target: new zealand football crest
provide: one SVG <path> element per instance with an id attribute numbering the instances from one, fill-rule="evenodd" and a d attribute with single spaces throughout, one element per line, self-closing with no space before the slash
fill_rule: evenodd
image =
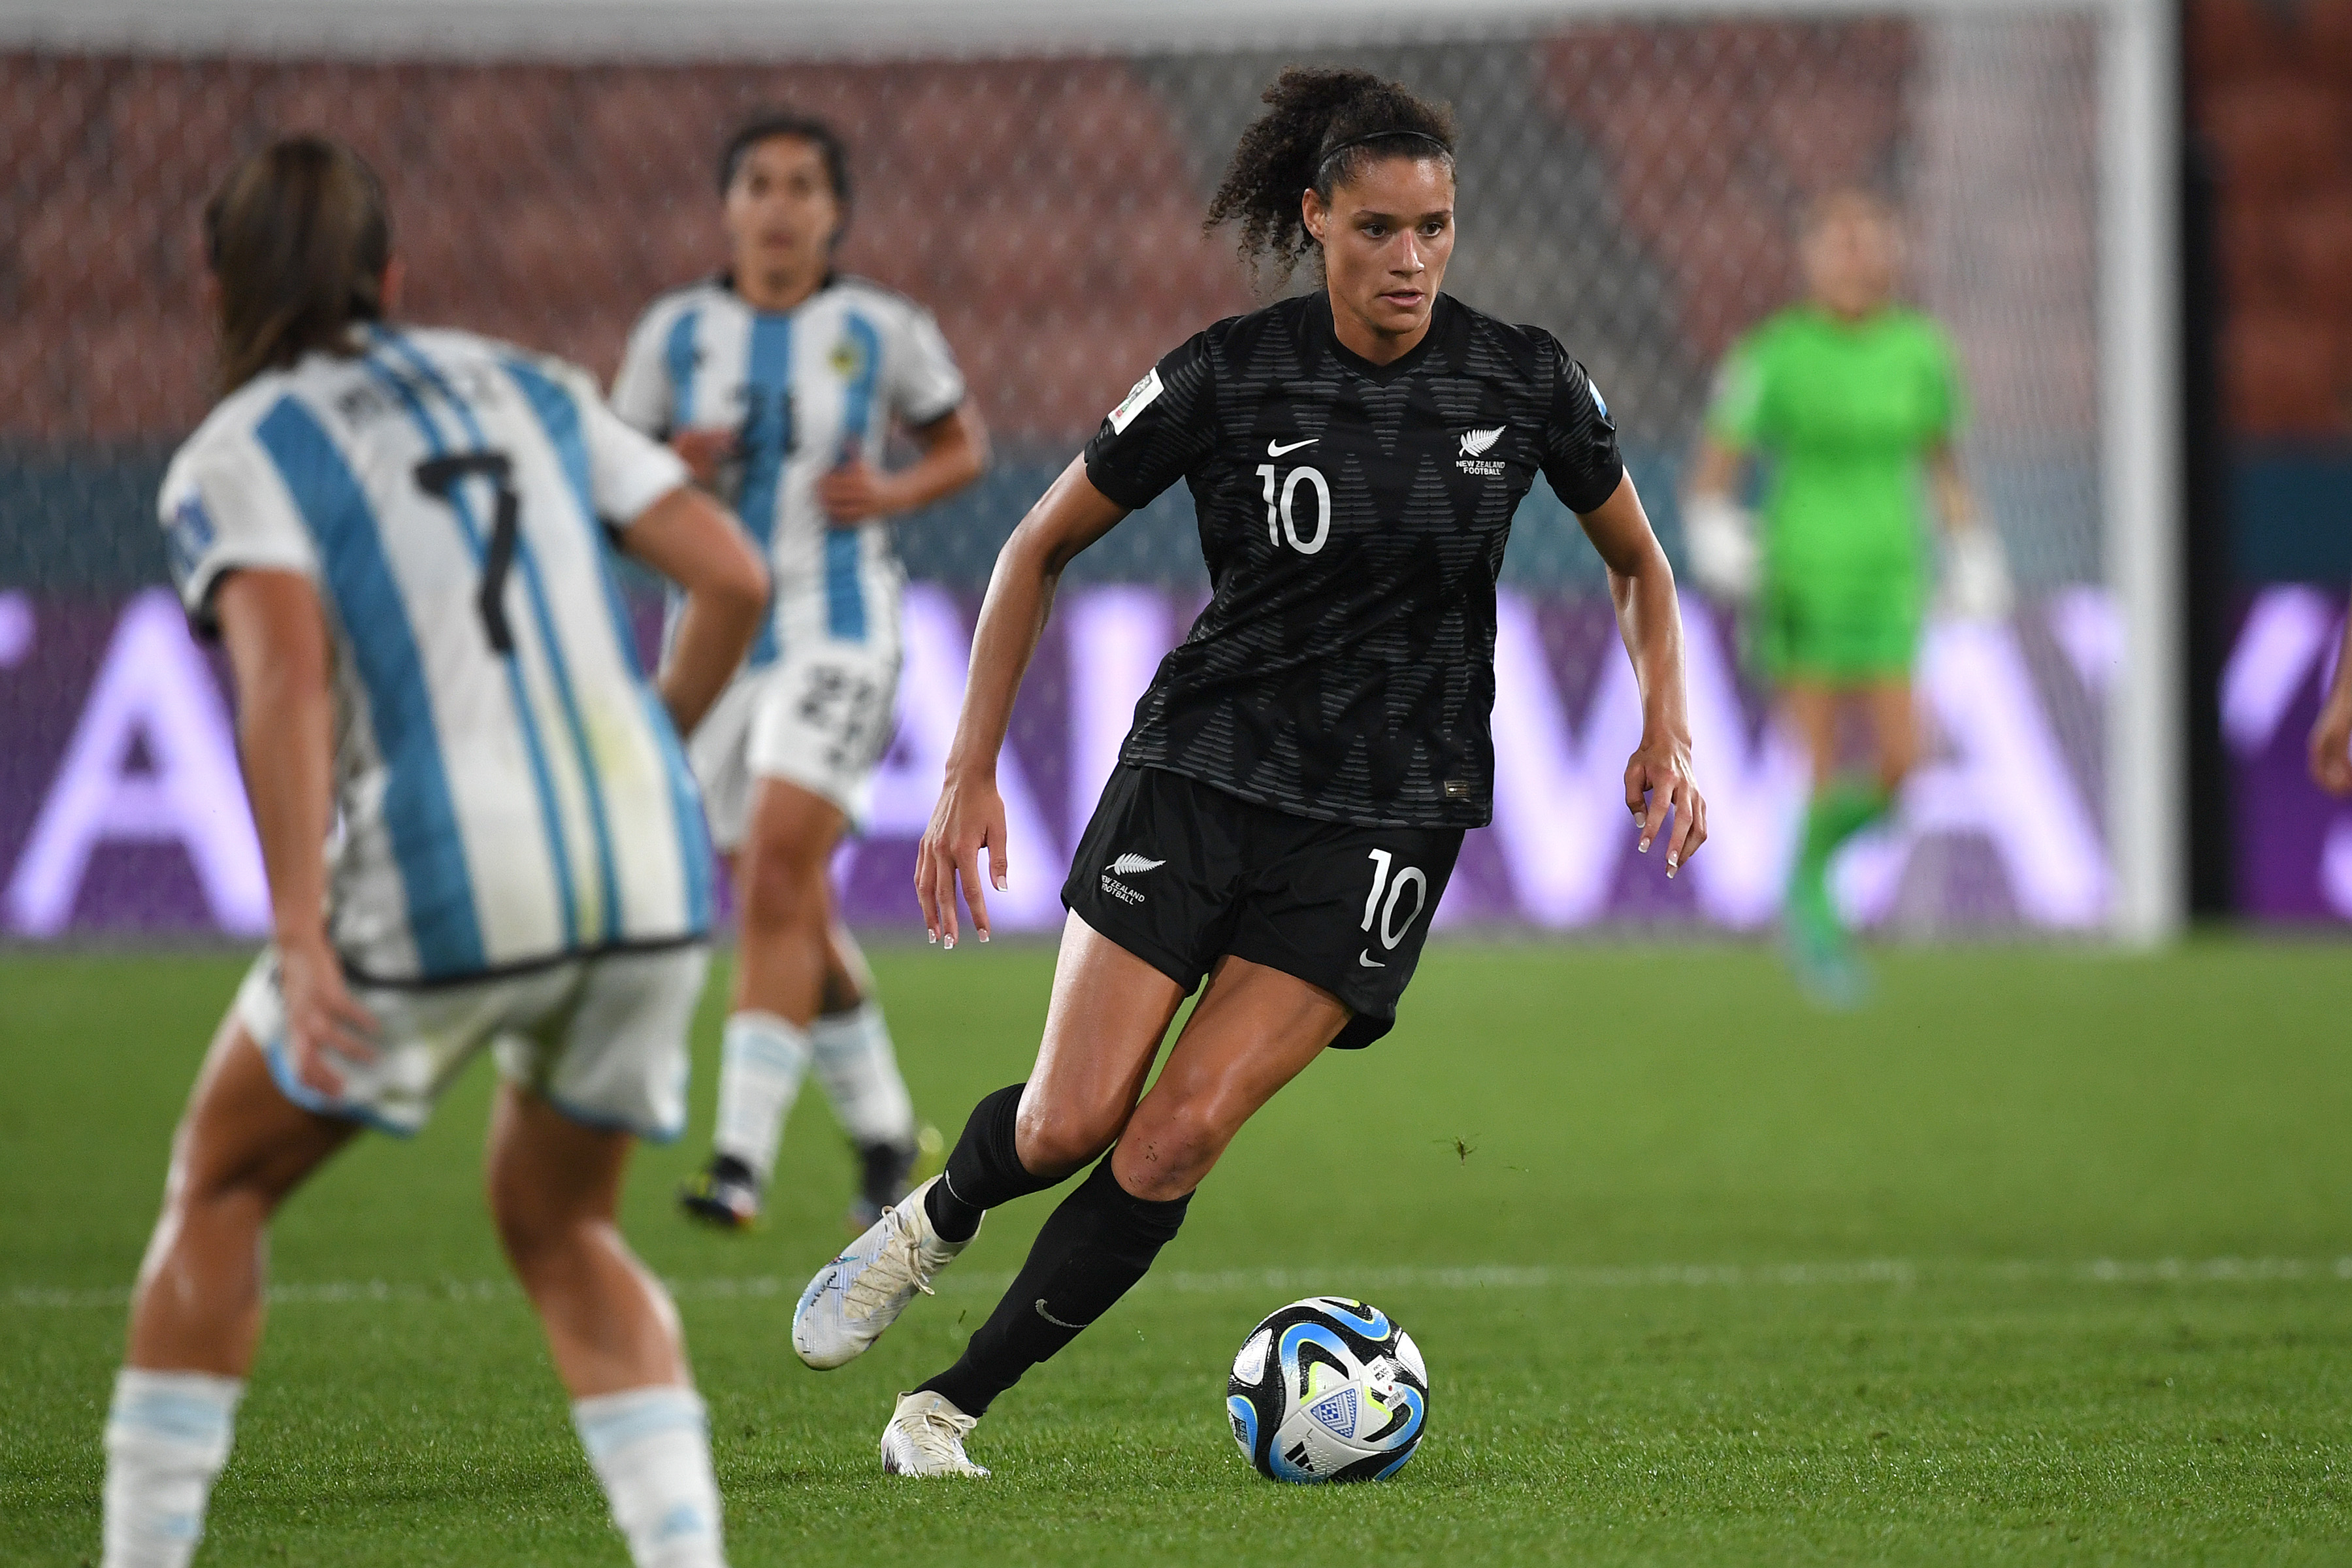
<path id="1" fill-rule="evenodd" d="M 1500 478 L 1505 472 L 1504 462 L 1486 457 L 1508 429 L 1506 426 L 1468 430 L 1461 435 L 1457 468 L 1461 471 L 1483 478 Z"/>

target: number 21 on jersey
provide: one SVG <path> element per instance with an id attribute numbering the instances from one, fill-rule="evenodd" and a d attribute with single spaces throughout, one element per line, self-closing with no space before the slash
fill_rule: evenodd
<path id="1" fill-rule="evenodd" d="M 1273 463 L 1263 463 L 1255 470 L 1262 479 L 1270 543 L 1279 549 L 1286 538 L 1289 546 L 1308 556 L 1318 552 L 1327 542 L 1330 524 L 1331 502 L 1328 483 L 1317 468 L 1297 467 L 1277 483 L 1278 469 Z M 1314 492 L 1316 516 L 1312 536 L 1302 538 L 1297 523 L 1297 493 L 1303 485 Z"/>

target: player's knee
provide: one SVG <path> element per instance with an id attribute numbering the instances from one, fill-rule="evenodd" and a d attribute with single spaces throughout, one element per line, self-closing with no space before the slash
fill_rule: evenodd
<path id="1" fill-rule="evenodd" d="M 1122 1184 L 1136 1196 L 1152 1201 L 1170 1201 L 1192 1192 L 1212 1169 L 1232 1137 L 1232 1131 L 1212 1101 L 1192 1099 L 1156 1106 L 1148 1100 L 1127 1128 L 1121 1145 L 1128 1152 L 1118 1171 Z"/>
<path id="2" fill-rule="evenodd" d="M 259 1179 L 256 1173 L 174 1173 L 167 1183 L 161 1227 L 174 1234 L 208 1233 L 221 1224 L 265 1225 L 288 1193 Z"/>
<path id="3" fill-rule="evenodd" d="M 746 924 L 767 930 L 803 928 L 821 936 L 827 927 L 827 855 L 804 846 L 785 844 L 758 847 L 743 855 L 742 919 Z"/>
<path id="4" fill-rule="evenodd" d="M 1072 1173 L 1100 1155 L 1120 1134 L 1122 1107 L 1049 1105 L 1024 1098 L 1015 1123 L 1016 1152 L 1023 1166 L 1035 1175 L 1058 1177 Z"/>
<path id="5" fill-rule="evenodd" d="M 309 1168 L 289 1160 L 265 1157 L 257 1160 L 207 1158 L 193 1154 L 186 1147 L 188 1140 L 184 1130 L 181 1147 L 167 1173 L 163 1207 L 166 1215 L 203 1220 L 239 1216 L 265 1224 L 304 1179 Z"/>
<path id="6" fill-rule="evenodd" d="M 1180 1166 L 1160 1163 L 1148 1155 L 1140 1157 L 1132 1168 L 1123 1168 L 1118 1173 L 1122 1186 L 1135 1197 L 1150 1202 L 1170 1202 L 1187 1196 L 1198 1187 L 1214 1163 L 1213 1156 Z"/>
<path id="7" fill-rule="evenodd" d="M 547 1282 L 575 1276 L 577 1266 L 591 1255 L 593 1225 L 577 1216 L 560 1216 L 529 1210 L 499 1215 L 498 1227 L 503 1252 L 528 1289 Z"/>
<path id="8" fill-rule="evenodd" d="M 519 1268 L 545 1249 L 553 1229 L 546 1215 L 535 1205 L 495 1185 L 490 1195 L 491 1215 L 505 1255 Z"/>
<path id="9" fill-rule="evenodd" d="M 526 1280 L 581 1248 L 586 1240 L 592 1219 L 572 1205 L 555 1202 L 528 1184 L 506 1181 L 494 1183 L 490 1195 L 491 1214 L 506 1257 Z"/>

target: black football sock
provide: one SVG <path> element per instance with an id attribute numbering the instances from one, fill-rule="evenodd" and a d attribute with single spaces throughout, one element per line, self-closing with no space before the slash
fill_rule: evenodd
<path id="1" fill-rule="evenodd" d="M 919 1386 L 942 1395 L 967 1415 L 977 1415 L 1031 1367 L 1055 1354 L 1142 1279 L 1161 1247 L 1177 1234 L 1191 1198 L 1152 1202 L 1131 1195 L 1118 1183 L 1107 1155 L 1086 1180 L 1049 1215 L 1016 1279 L 953 1367 Z"/>
<path id="2" fill-rule="evenodd" d="M 985 1210 L 1057 1184 L 1062 1178 L 1046 1179 L 1034 1176 L 1021 1163 L 1014 1142 L 1019 1103 L 1026 1084 L 1016 1084 L 995 1091 L 978 1102 L 946 1163 L 942 1180 L 930 1185 L 923 1205 L 934 1229 L 945 1240 L 961 1243 L 975 1234 Z"/>
<path id="3" fill-rule="evenodd" d="M 908 1177 L 919 1153 L 913 1142 L 902 1143 L 877 1142 L 853 1145 L 858 1164 L 861 1197 L 878 1210 L 894 1205 L 908 1191 Z"/>

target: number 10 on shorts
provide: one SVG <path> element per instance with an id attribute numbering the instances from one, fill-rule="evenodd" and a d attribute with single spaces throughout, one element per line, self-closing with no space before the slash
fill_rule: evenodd
<path id="1" fill-rule="evenodd" d="M 1427 879 L 1421 868 L 1410 866 L 1395 868 L 1391 877 L 1392 855 L 1389 850 L 1373 849 L 1367 852 L 1375 868 L 1372 884 L 1367 899 L 1361 926 L 1365 932 L 1376 931 L 1385 950 L 1395 950 L 1427 904 Z M 1409 885 L 1413 890 L 1412 901 L 1400 926 L 1396 920 L 1400 898 Z"/>

